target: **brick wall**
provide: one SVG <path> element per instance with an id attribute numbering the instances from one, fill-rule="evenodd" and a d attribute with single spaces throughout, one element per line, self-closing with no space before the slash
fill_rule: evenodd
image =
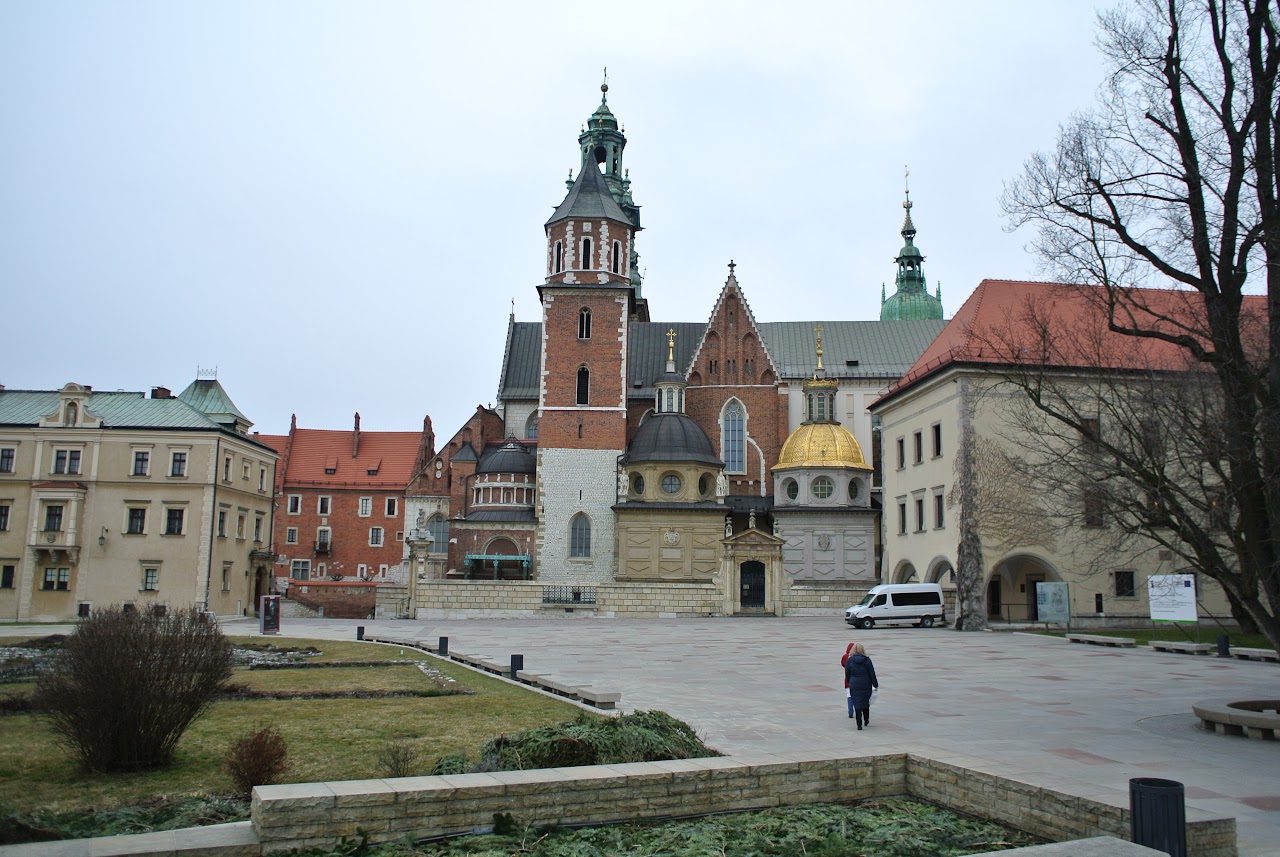
<path id="1" fill-rule="evenodd" d="M 332 849 L 344 838 L 366 833 L 371 843 L 488 829 L 496 813 L 509 813 L 521 825 L 565 825 L 830 802 L 847 803 L 875 797 L 912 796 L 1002 823 L 1056 841 L 1106 835 L 1126 838 L 1128 830 L 1127 794 L 1098 799 L 1095 787 L 1085 783 L 1058 783 L 1051 787 L 1038 786 L 972 768 L 906 753 L 871 754 L 816 752 L 771 754 L 573 768 L 360 781 L 260 786 L 253 793 L 252 818 L 264 855 L 307 848 Z M 1235 857 L 1235 820 L 1187 809 L 1188 847 L 1196 857 Z"/>
<path id="2" fill-rule="evenodd" d="M 317 611 L 323 609 L 323 615 L 328 618 L 367 619 L 375 607 L 377 583 L 347 583 L 312 581 L 304 583 L 292 581 L 286 592 L 287 598 Z"/>

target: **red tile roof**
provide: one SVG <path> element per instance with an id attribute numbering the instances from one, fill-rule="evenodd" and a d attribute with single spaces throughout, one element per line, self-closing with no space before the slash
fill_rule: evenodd
<path id="1" fill-rule="evenodd" d="M 910 369 L 877 402 L 884 402 L 948 366 L 960 364 L 1014 365 L 1027 364 L 1059 368 L 1146 371 L 1180 371 L 1191 367 L 1186 349 L 1160 339 L 1134 337 L 1109 330 L 1106 291 L 1098 287 L 1027 281 L 984 280 Z M 1134 289 L 1125 292 L 1123 304 L 1115 309 L 1117 319 L 1135 327 L 1185 334 L 1204 342 L 1204 308 L 1198 291 Z M 1266 305 L 1263 296 L 1246 296 L 1242 322 L 1247 337 L 1264 332 Z"/>
<path id="2" fill-rule="evenodd" d="M 295 429 L 284 479 L 286 485 L 324 485 L 337 488 L 393 488 L 403 490 L 414 474 L 414 466 L 422 439 L 422 432 L 383 432 L 363 431 L 359 433 L 358 455 L 352 457 L 353 431 Z M 283 449 L 283 441 L 278 448 Z"/>
<path id="3" fill-rule="evenodd" d="M 271 435 L 261 434 L 254 432 L 253 439 L 268 446 L 279 453 L 284 453 L 288 439 L 288 435 Z"/>

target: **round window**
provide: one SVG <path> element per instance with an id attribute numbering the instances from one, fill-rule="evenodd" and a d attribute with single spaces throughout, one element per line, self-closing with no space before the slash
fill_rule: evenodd
<path id="1" fill-rule="evenodd" d="M 644 492 L 644 481 L 643 476 L 639 474 L 635 474 L 632 479 L 632 490 L 635 495 L 642 495 Z"/>
<path id="2" fill-rule="evenodd" d="M 857 499 L 859 495 L 859 481 L 856 479 L 851 479 L 849 485 L 849 498 L 851 501 Z"/>
<path id="3" fill-rule="evenodd" d="M 681 480 L 679 476 L 675 474 L 667 474 L 662 477 L 661 486 L 663 491 L 668 494 L 674 494 L 679 492 L 681 488 Z"/>
<path id="4" fill-rule="evenodd" d="M 812 491 L 814 496 L 819 499 L 827 499 L 831 497 L 834 487 L 832 480 L 828 477 L 824 476 L 820 476 L 813 481 L 812 486 Z"/>
<path id="5" fill-rule="evenodd" d="M 708 477 L 704 475 L 698 479 L 698 489 L 700 496 L 707 496 L 710 484 Z"/>
<path id="6" fill-rule="evenodd" d="M 784 490 L 788 499 L 795 500 L 798 496 L 798 485 L 796 481 L 791 479 L 787 479 L 784 484 Z"/>

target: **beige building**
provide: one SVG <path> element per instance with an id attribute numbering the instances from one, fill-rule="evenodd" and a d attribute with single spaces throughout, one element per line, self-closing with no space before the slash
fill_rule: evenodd
<path id="1" fill-rule="evenodd" d="M 1099 339 L 1091 344 L 1083 331 L 1100 329 L 1081 286 L 984 280 L 912 369 L 871 407 L 883 427 L 884 485 L 882 582 L 937 582 L 954 591 L 962 511 L 967 503 L 983 553 L 983 591 L 986 614 L 991 621 L 1022 622 L 1040 620 L 1036 586 L 1041 583 L 1067 583 L 1071 621 L 1088 624 L 1150 616 L 1147 581 L 1151 576 L 1197 573 L 1175 550 L 1141 537 L 1101 501 L 1105 473 L 1080 470 L 1080 446 L 1090 444 L 1089 432 L 1109 437 L 1128 429 L 1111 419 L 1121 410 L 1114 400 L 1124 394 L 1126 373 L 1138 378 L 1138 359 L 1165 360 L 1162 354 L 1140 354 L 1141 345 Z M 1045 396 L 1075 401 L 1085 435 L 1065 428 L 1036 412 L 1025 392 L 1009 381 L 1030 366 L 1041 373 Z M 1230 608 L 1216 582 L 1197 574 L 1199 616 L 1230 619 Z M 1054 457 L 1055 445 L 1066 470 L 1046 471 L 1027 465 L 1033 457 Z M 1049 332 L 1071 333 L 1038 359 Z M 1176 433 L 1179 427 L 1152 425 L 1150 431 Z M 963 477 L 973 487 L 967 492 L 955 488 Z"/>
<path id="2" fill-rule="evenodd" d="M 277 453 L 247 433 L 251 423 L 238 411 L 216 379 L 196 380 L 178 396 L 159 386 L 148 396 L 138 392 L 99 392 L 71 382 L 58 391 L 0 390 L 0 621 L 65 621 L 110 604 L 143 611 L 194 606 L 224 616 L 252 615 L 259 596 L 268 592 L 272 559 L 272 499 Z"/>

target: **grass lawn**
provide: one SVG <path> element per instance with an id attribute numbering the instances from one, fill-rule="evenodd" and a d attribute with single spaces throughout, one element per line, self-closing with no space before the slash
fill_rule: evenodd
<path id="1" fill-rule="evenodd" d="M 1185 631 L 1180 627 L 1162 626 L 1154 628 L 1142 628 L 1130 630 L 1116 630 L 1118 629 L 1075 631 L 1089 634 L 1132 638 L 1140 645 L 1144 645 L 1152 640 L 1198 642 L 1216 644 L 1218 634 L 1227 634 L 1231 647 L 1258 648 L 1271 649 L 1271 645 L 1262 634 L 1244 634 L 1234 628 L 1226 629 L 1201 627 L 1198 638 L 1195 626 L 1186 627 Z M 1066 631 L 1042 632 L 1052 636 L 1066 637 Z"/>
<path id="2" fill-rule="evenodd" d="M 301 782 L 379 777 L 378 756 L 390 740 L 411 738 L 419 756 L 416 774 L 425 774 L 440 757 L 460 752 L 474 758 L 482 744 L 496 735 L 575 719 L 581 708 L 477 673 L 449 661 L 373 643 L 318 640 L 278 640 L 280 646 L 314 646 L 324 654 L 306 662 L 405 660 L 405 666 L 251 670 L 238 667 L 232 681 L 258 689 L 305 690 L 434 690 L 439 686 L 409 662 L 423 660 L 471 693 L 446 696 L 301 700 L 219 700 L 189 729 L 180 742 L 174 767 L 161 771 L 103 776 L 81 774 L 68 752 L 57 744 L 44 723 L 26 714 L 0 717 L 0 813 L 28 814 L 38 810 L 73 811 L 138 804 L 153 797 L 229 793 L 233 787 L 221 765 L 229 745 L 265 724 L 274 726 L 288 741 L 290 768 L 286 781 Z M 0 685 L 0 694 L 30 692 L 31 684 Z M 234 643 L 260 643 L 262 638 L 232 639 Z"/>

